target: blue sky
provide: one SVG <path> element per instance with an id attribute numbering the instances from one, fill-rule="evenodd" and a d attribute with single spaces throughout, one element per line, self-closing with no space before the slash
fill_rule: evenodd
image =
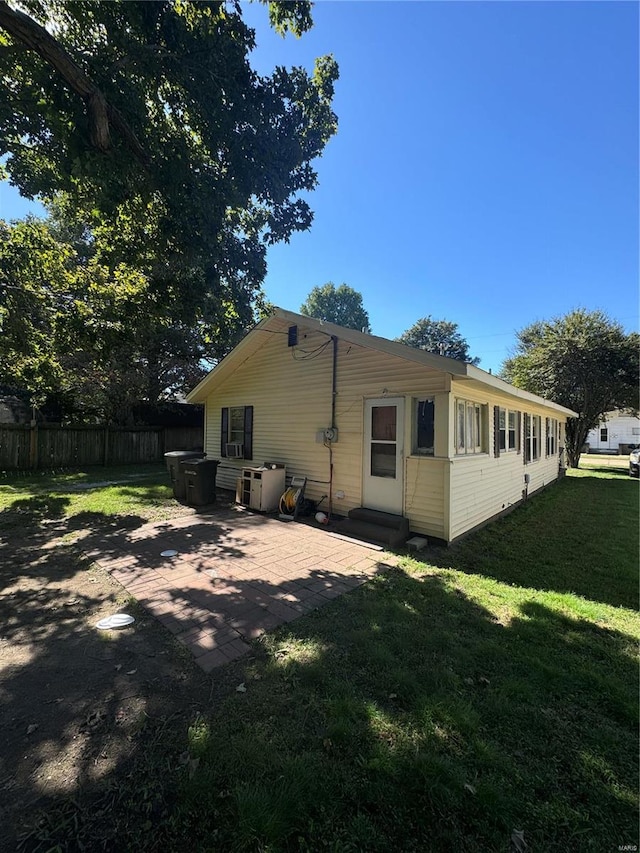
<path id="1" fill-rule="evenodd" d="M 362 293 L 374 333 L 394 338 L 426 314 L 457 322 L 482 368 L 497 371 L 515 341 L 514 331 L 535 320 L 550 318 L 580 306 L 603 309 L 629 329 L 638 329 L 638 4 L 628 2 L 320 2 L 314 8 L 315 29 L 298 40 L 276 36 L 266 25 L 266 10 L 256 4 L 244 5 L 246 19 L 257 28 L 259 44 L 252 61 L 259 71 L 270 72 L 276 64 L 312 67 L 315 56 L 333 52 L 341 68 L 334 101 L 340 129 L 317 164 L 319 187 L 309 198 L 316 217 L 311 230 L 269 250 L 266 295 L 274 304 L 296 311 L 315 285 L 345 282 Z M 17 207 L 14 190 L 0 184 L 0 214 L 8 219 L 24 215 L 29 206 Z"/>

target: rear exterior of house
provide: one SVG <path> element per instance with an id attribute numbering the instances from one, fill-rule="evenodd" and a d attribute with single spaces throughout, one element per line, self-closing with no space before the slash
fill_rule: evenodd
<path id="1" fill-rule="evenodd" d="M 353 508 L 364 507 L 407 517 L 411 531 L 449 542 L 480 525 L 558 478 L 564 425 L 571 411 L 515 388 L 470 365 L 277 309 L 276 314 L 258 325 L 189 395 L 188 402 L 205 402 L 205 450 L 208 456 L 219 458 L 218 486 L 234 490 L 242 467 L 270 462 L 285 463 L 288 476 L 306 476 L 308 497 L 316 500 L 329 495 L 333 512 L 345 516 Z"/>

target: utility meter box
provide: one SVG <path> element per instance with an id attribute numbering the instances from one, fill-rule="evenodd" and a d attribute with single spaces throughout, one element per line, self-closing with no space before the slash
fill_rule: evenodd
<path id="1" fill-rule="evenodd" d="M 317 430 L 316 435 L 316 443 L 325 444 L 332 444 L 338 442 L 338 429 L 335 427 L 328 427 Z"/>

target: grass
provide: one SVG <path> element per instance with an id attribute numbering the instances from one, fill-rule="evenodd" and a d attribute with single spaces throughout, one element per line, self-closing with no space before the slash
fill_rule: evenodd
<path id="1" fill-rule="evenodd" d="M 447 550 L 431 550 L 422 561 L 406 558 L 401 568 L 387 571 L 359 589 L 256 643 L 253 659 L 233 665 L 234 684 L 245 683 L 246 693 L 231 688 L 206 714 L 168 726 L 161 737 L 154 732 L 127 776 L 115 780 L 108 811 L 110 837 L 126 838 L 127 849 L 222 851 L 504 851 L 520 849 L 514 832 L 522 832 L 529 851 L 612 850 L 637 842 L 638 732 L 638 484 L 621 471 L 579 469 L 508 516 Z M 102 849 L 105 818 L 88 802 L 57 807 L 69 830 L 48 816 L 42 849 Z M 145 512 L 149 484 L 139 483 L 120 495 L 130 511 Z M 89 496 L 59 493 L 69 498 L 64 513 Z"/>
<path id="2" fill-rule="evenodd" d="M 136 466 L 102 467 L 78 471 L 50 472 L 23 472 L 19 475 L 6 473 L 0 481 L 0 529 L 23 524 L 25 520 L 64 521 L 68 523 L 87 526 L 95 522 L 124 525 L 162 519 L 176 513 L 176 504 L 165 467 L 158 464 Z"/>

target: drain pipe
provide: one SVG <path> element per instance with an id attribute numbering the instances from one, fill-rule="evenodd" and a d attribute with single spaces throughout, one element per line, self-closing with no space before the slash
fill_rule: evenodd
<path id="1" fill-rule="evenodd" d="M 336 426 L 335 420 L 336 414 L 337 376 L 337 364 L 338 342 L 337 336 L 331 335 L 332 345 L 332 389 L 331 412 L 331 428 L 335 430 Z M 329 457 L 329 495 L 328 518 L 331 519 L 333 506 L 333 455 L 332 442 L 328 441 Z"/>
<path id="2" fill-rule="evenodd" d="M 335 419 L 336 407 L 337 383 L 337 363 L 338 341 L 337 336 L 333 335 L 331 337 L 333 344 L 332 375 L 332 398 L 331 421 L 331 426 L 334 430 L 336 427 Z"/>

